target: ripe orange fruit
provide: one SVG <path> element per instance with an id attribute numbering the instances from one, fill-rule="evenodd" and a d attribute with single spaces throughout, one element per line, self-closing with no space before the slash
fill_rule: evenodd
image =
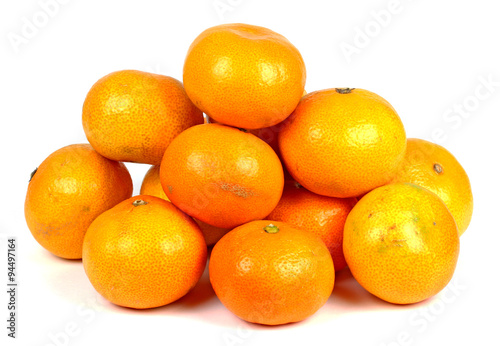
<path id="1" fill-rule="evenodd" d="M 164 191 L 161 184 L 159 170 L 160 172 L 160 166 L 152 166 L 147 172 L 143 180 L 141 187 L 140 194 L 143 195 L 148 195 L 158 197 L 169 201 L 169 200 Z M 231 230 L 229 229 L 216 227 L 208 224 L 194 218 L 194 220 L 200 228 L 202 232 L 208 247 L 212 246 L 225 234 Z"/>
<path id="2" fill-rule="evenodd" d="M 344 254 L 349 267 L 356 280 L 367 290 L 376 296 L 388 302 L 399 304 L 407 304 L 419 302 L 433 296 L 445 287 L 453 275 L 459 254 L 459 237 L 457 227 L 453 217 L 444 203 L 437 195 L 417 185 L 405 183 L 395 183 L 374 189 L 362 198 L 353 209 L 347 219 L 344 232 Z"/>
<path id="3" fill-rule="evenodd" d="M 332 257 L 336 271 L 343 269 L 346 265 L 342 247 L 343 241 L 344 224 L 349 213 L 353 207 L 357 202 L 355 198 L 347 198 L 343 199 L 318 195 L 307 190 L 298 184 L 295 183 L 291 184 L 286 184 L 281 198 L 277 206 L 266 219 L 285 222 L 296 228 L 305 230 L 318 235 L 328 248 Z"/>
<path id="4" fill-rule="evenodd" d="M 405 158 L 401 167 L 398 171 L 396 176 L 393 182 L 404 182 L 413 183 L 423 187 L 437 194 L 444 202 L 454 217 L 457 224 L 460 236 L 462 235 L 468 227 L 472 218 L 473 208 L 473 197 L 470 182 L 466 172 L 454 156 L 442 146 L 420 139 L 412 138 L 407 140 L 407 148 Z"/>
<path id="5" fill-rule="evenodd" d="M 164 151 L 176 135 L 191 126 L 204 123 L 203 116 L 201 111 L 194 106 L 187 96 L 181 83 L 174 78 L 135 70 L 125 70 L 112 73 L 98 80 L 92 87 L 88 93 L 83 106 L 82 120 L 85 133 L 90 144 L 102 155 L 113 160 L 135 162 L 159 165 Z"/>
<path id="6" fill-rule="evenodd" d="M 386 100 L 371 92 L 361 89 L 328 89 L 310 93 L 303 97 L 292 115 L 286 120 L 278 138 L 280 151 L 285 165 L 293 178 L 307 189 L 317 194 L 334 197 L 356 197 L 386 183 L 393 179 L 403 159 L 406 146 L 406 137 L 403 125 L 395 110 Z"/>
<path id="7" fill-rule="evenodd" d="M 279 151 L 278 135 L 286 120 L 279 123 L 269 127 L 262 128 L 250 130 L 248 132 L 252 133 L 270 145 L 272 149 L 273 149 L 281 159 L 281 155 Z M 304 90 L 302 97 L 308 93 Z"/>
<path id="8" fill-rule="evenodd" d="M 278 140 L 278 133 L 282 126 L 283 122 L 269 127 L 257 129 L 249 130 L 249 132 L 253 134 L 268 144 L 276 153 L 279 157 L 281 156 L 279 151 Z"/>
<path id="9" fill-rule="evenodd" d="M 306 77 L 305 67 L 301 54 L 285 37 L 267 28 L 244 24 L 224 24 L 206 29 L 194 40 L 189 49 L 184 63 L 183 80 L 187 93 L 196 106 L 217 122 L 241 128 L 252 129 L 267 127 L 279 123 L 291 114 L 303 94 Z"/>
<path id="10" fill-rule="evenodd" d="M 214 245 L 226 234 L 232 229 L 228 228 L 223 228 L 214 226 L 206 223 L 197 219 L 193 219 L 197 223 L 201 230 L 205 239 L 205 241 L 207 245 L 207 247 L 210 247 Z"/>
<path id="11" fill-rule="evenodd" d="M 176 137 L 165 151 L 160 170 L 160 180 L 166 194 L 172 203 L 188 214 L 208 224 L 222 228 L 233 228 L 247 222 L 264 218 L 275 208 L 282 194 L 284 179 L 281 163 L 275 152 L 264 142 L 253 135 L 234 128 L 218 124 L 205 124 L 189 128 Z"/>
<path id="12" fill-rule="evenodd" d="M 83 246 L 83 265 L 87 275 L 95 289 L 107 299 L 117 305 L 139 309 L 152 308 L 168 304 L 180 298 L 196 285 L 204 270 L 207 256 L 207 248 L 200 230 L 194 221 L 169 202 L 153 196 L 140 195 L 126 200 L 97 217 L 88 229 Z"/>
<path id="13" fill-rule="evenodd" d="M 151 166 L 144 177 L 141 185 L 140 194 L 143 195 L 148 195 L 153 196 L 164 199 L 168 201 L 169 200 L 164 191 L 161 184 L 160 177 L 160 165 Z"/>
<path id="14" fill-rule="evenodd" d="M 333 263 L 329 251 L 319 237 L 307 231 L 296 229 L 285 223 L 265 220 L 259 220 L 242 225 L 229 232 L 214 246 L 209 263 L 209 275 L 214 291 L 223 304 L 237 316 L 249 322 L 270 325 L 284 324 L 303 320 L 310 316 L 326 303 L 333 289 L 335 276 Z"/>
<path id="15" fill-rule="evenodd" d="M 131 196 L 133 191 L 132 180 L 128 171 L 124 164 L 105 158 L 99 154 L 88 144 L 74 144 L 62 148 L 49 155 L 33 173 L 28 186 L 24 208 L 27 225 L 35 239 L 46 249 L 56 256 L 69 259 L 80 259 L 82 255 L 82 246 L 85 233 L 90 224 L 98 215 Z"/>

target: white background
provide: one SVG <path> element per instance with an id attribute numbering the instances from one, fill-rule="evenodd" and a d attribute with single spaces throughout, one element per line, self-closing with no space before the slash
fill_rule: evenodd
<path id="1" fill-rule="evenodd" d="M 498 182 L 500 79 L 499 11 L 492 0 L 464 1 L 401 0 L 323 1 L 207 0 L 199 1 L 124 1 L 67 0 L 44 10 L 42 4 L 50 0 L 2 1 L 0 7 L 1 38 L 0 96 L 1 184 L 0 228 L 2 237 L 0 255 L 0 337 L 2 345 L 107 345 L 111 344 L 180 345 L 192 344 L 217 345 L 410 345 L 500 344 L 498 329 L 499 202 L 500 188 Z M 464 166 L 472 182 L 475 204 L 472 223 L 461 239 L 461 252 L 454 278 L 448 287 L 433 299 L 412 306 L 395 306 L 376 299 L 361 288 L 347 270 L 338 274 L 333 295 L 319 312 L 304 322 L 275 328 L 252 325 L 241 321 L 223 307 L 211 289 L 206 273 L 196 288 L 184 298 L 166 307 L 143 311 L 121 308 L 104 301 L 88 282 L 80 261 L 62 260 L 51 255 L 34 241 L 24 221 L 23 205 L 30 172 L 52 152 L 66 145 L 86 141 L 81 124 L 81 109 L 86 93 L 97 79 L 115 70 L 136 69 L 169 75 L 182 81 L 183 61 L 190 42 L 205 28 L 227 22 L 242 22 L 265 26 L 286 36 L 302 53 L 307 67 L 307 91 L 336 87 L 359 87 L 378 93 L 392 103 L 404 122 L 408 136 L 432 139 L 447 147 Z M 7 339 L 6 235 L 16 236 L 18 244 L 18 340 Z M 133 177 L 136 194 L 148 165 L 127 164 Z M 356 52 L 350 56 L 341 51 L 349 44 Z M 461 114 L 450 114 L 459 106 L 466 110 Z M 489 78 L 493 83 L 489 90 L 482 86 Z M 38 27 L 29 32 L 27 22 Z"/>

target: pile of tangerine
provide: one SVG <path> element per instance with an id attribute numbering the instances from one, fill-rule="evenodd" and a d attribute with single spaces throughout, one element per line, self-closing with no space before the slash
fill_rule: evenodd
<path id="1" fill-rule="evenodd" d="M 348 266 L 356 280 L 373 295 L 394 304 L 408 304 L 425 300 L 442 290 L 453 276 L 459 252 L 459 239 L 470 223 L 473 206 L 470 182 L 462 166 L 444 147 L 419 139 L 407 139 L 401 119 L 389 102 L 371 91 L 355 88 L 335 88 L 305 93 L 306 69 L 300 53 L 285 37 L 266 28 L 243 24 L 213 26 L 200 34 L 191 45 L 184 63 L 183 83 L 171 77 L 132 70 L 114 72 L 98 80 L 89 91 L 83 104 L 83 128 L 90 144 L 73 144 L 53 152 L 32 174 L 25 202 L 25 217 L 31 233 L 42 246 L 58 257 L 82 260 L 88 278 L 98 292 L 117 305 L 140 309 L 162 306 L 179 299 L 195 286 L 205 269 L 210 248 L 209 277 L 216 295 L 229 310 L 246 321 L 271 325 L 302 321 L 322 307 L 332 293 L 336 272 Z M 132 178 L 123 162 L 133 162 L 153 165 L 144 178 L 139 196 L 133 196 Z"/>

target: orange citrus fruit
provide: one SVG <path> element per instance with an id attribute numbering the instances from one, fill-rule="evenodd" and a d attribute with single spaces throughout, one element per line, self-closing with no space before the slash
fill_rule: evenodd
<path id="1" fill-rule="evenodd" d="M 358 202 L 349 215 L 345 224 L 343 249 L 347 263 L 355 279 L 367 290 L 376 296 L 388 302 L 399 304 L 407 304 L 419 302 L 436 294 L 446 286 L 454 273 L 459 253 L 459 237 L 457 227 L 452 215 L 442 200 L 435 194 L 417 185 L 406 183 L 396 183 L 380 187 L 368 193 Z"/>
<path id="2" fill-rule="evenodd" d="M 281 155 L 279 151 L 278 135 L 282 127 L 284 126 L 286 119 L 279 123 L 269 127 L 261 128 L 257 129 L 249 130 L 249 132 L 255 135 L 270 145 L 272 149 L 273 149 L 281 159 Z M 308 93 L 304 90 L 302 97 Z"/>
<path id="3" fill-rule="evenodd" d="M 306 77 L 305 65 L 300 52 L 283 36 L 267 28 L 244 24 L 224 24 L 204 30 L 191 44 L 184 63 L 183 80 L 187 93 L 196 106 L 217 122 L 241 128 L 252 129 L 267 127 L 279 123 L 291 114 L 303 94 Z"/>
<path id="4" fill-rule="evenodd" d="M 169 200 L 182 210 L 193 217 L 211 225 L 222 228 L 233 228 L 247 222 L 264 218 L 274 209 L 280 199 L 284 184 L 284 177 L 281 162 L 270 146 L 253 135 L 228 126 L 217 124 L 204 124 L 189 128 L 175 138 L 165 152 L 160 169 L 160 181 Z"/>
<path id="5" fill-rule="evenodd" d="M 280 152 L 285 165 L 294 179 L 310 191 L 322 195 L 341 198 L 358 196 L 387 183 L 394 177 L 404 157 L 406 145 L 406 137 L 403 125 L 398 115 L 392 106 L 380 96 L 366 90 L 344 88 L 346 89 L 330 89 L 313 92 L 303 97 L 292 115 L 286 120 L 278 138 Z"/>
<path id="6" fill-rule="evenodd" d="M 273 126 L 259 129 L 247 130 L 250 133 L 256 136 L 268 144 L 275 152 L 281 160 L 282 160 L 278 144 L 278 135 L 281 128 L 286 120 L 282 122 Z M 288 172 L 285 166 L 283 166 L 285 184 L 288 181 L 295 183 L 295 181 Z M 207 117 L 207 123 L 218 123 L 215 121 Z"/>
<path id="7" fill-rule="evenodd" d="M 303 230 L 296 229 L 285 223 L 265 220 L 260 220 L 247 223 L 234 229 L 228 233 L 214 246 L 209 263 L 209 275 L 214 290 L 219 299 L 229 310 L 242 319 L 250 322 L 269 325 L 275 325 L 301 321 L 312 315 L 325 304 L 333 289 L 335 276 L 334 266 L 328 249 L 318 236 Z"/>
<path id="8" fill-rule="evenodd" d="M 88 93 L 83 106 L 82 122 L 85 133 L 90 144 L 102 155 L 113 160 L 143 163 L 159 165 L 164 151 L 176 135 L 191 126 L 204 123 L 203 116 L 201 111 L 194 106 L 185 93 L 182 83 L 173 78 L 156 74 L 132 70 L 125 70 L 111 73 L 97 81 L 92 87 Z"/>
<path id="9" fill-rule="evenodd" d="M 144 177 L 141 185 L 140 194 L 143 195 L 148 195 L 153 196 L 164 199 L 168 201 L 169 200 L 164 191 L 161 184 L 160 177 L 160 165 L 151 166 Z"/>
<path id="10" fill-rule="evenodd" d="M 285 222 L 292 226 L 318 235 L 328 248 L 332 257 L 336 271 L 343 269 L 346 265 L 342 247 L 343 241 L 344 224 L 349 213 L 353 207 L 357 202 L 355 198 L 347 198 L 343 199 L 318 195 L 307 190 L 296 183 L 286 183 L 281 199 L 276 207 L 266 219 Z"/>
<path id="11" fill-rule="evenodd" d="M 277 154 L 280 157 L 279 149 L 278 144 L 278 134 L 283 122 L 280 123 L 269 127 L 268 127 L 257 129 L 249 130 L 249 132 L 253 134 L 268 144 Z"/>
<path id="12" fill-rule="evenodd" d="M 180 298 L 196 285 L 205 268 L 207 255 L 207 248 L 200 230 L 194 221 L 169 202 L 153 196 L 140 195 L 125 200 L 96 218 L 89 228 L 85 237 L 83 247 L 83 265 L 90 282 L 99 293 L 113 303 L 122 306 L 139 309 L 152 308 L 168 304 Z"/>
<path id="13" fill-rule="evenodd" d="M 470 181 L 467 174 L 461 165 L 453 155 L 442 146 L 421 139 L 411 138 L 407 140 L 407 149 L 404 161 L 393 182 L 404 182 L 413 183 L 423 187 L 437 194 L 444 202 L 454 217 L 461 236 L 468 227 L 472 218 L 473 208 L 473 199 Z"/>
<path id="14" fill-rule="evenodd" d="M 205 241 L 207 245 L 207 247 L 210 247 L 214 245 L 227 233 L 232 230 L 229 228 L 223 228 L 214 226 L 206 223 L 197 219 L 193 219 L 197 223 L 201 230 L 205 239 Z"/>
<path id="15" fill-rule="evenodd" d="M 125 164 L 110 160 L 100 155 L 89 144 L 74 144 L 62 148 L 54 152 L 46 158 L 32 175 L 27 191 L 24 208 L 27 225 L 35 239 L 46 249 L 56 256 L 69 259 L 78 259 L 82 257 L 82 246 L 85 233 L 90 224 L 98 215 L 131 196 L 133 191 L 132 180 Z"/>
<path id="16" fill-rule="evenodd" d="M 160 172 L 160 166 L 152 166 L 147 172 L 143 180 L 141 187 L 140 194 L 143 195 L 148 195 L 158 197 L 169 201 L 169 200 L 164 191 L 161 184 L 159 170 Z M 201 230 L 205 239 L 207 246 L 212 246 L 225 234 L 231 230 L 229 229 L 216 227 L 208 224 L 197 219 L 193 219 L 197 223 Z"/>

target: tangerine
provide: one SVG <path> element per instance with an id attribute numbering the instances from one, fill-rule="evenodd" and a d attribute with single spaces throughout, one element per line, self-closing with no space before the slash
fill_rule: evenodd
<path id="1" fill-rule="evenodd" d="M 355 279 L 369 292 L 386 301 L 398 304 L 407 304 L 419 302 L 436 294 L 446 286 L 454 273 L 459 253 L 459 238 L 457 226 L 452 215 L 442 200 L 435 194 L 417 185 L 406 183 L 395 183 L 377 188 L 367 194 L 358 202 L 349 215 L 345 224 L 343 247 L 346 261 Z"/>
<path id="2" fill-rule="evenodd" d="M 308 190 L 321 195 L 343 198 L 359 196 L 393 179 L 404 157 L 406 146 L 406 136 L 402 122 L 395 110 L 385 99 L 369 91 L 361 89 L 339 88 L 312 92 L 303 97 L 294 112 L 285 122 L 279 133 L 278 139 L 279 147 L 284 164 L 293 178 Z"/>
<path id="3" fill-rule="evenodd" d="M 124 70 L 111 73 L 98 80 L 92 87 L 87 95 L 83 106 L 82 121 L 84 130 L 90 144 L 102 155 L 112 160 L 143 163 L 159 165 L 165 150 L 174 137 L 187 128 L 204 122 L 203 115 L 201 111 L 195 107 L 186 94 L 181 82 L 171 77 L 134 70 Z"/>
<path id="4" fill-rule="evenodd" d="M 252 134 L 220 124 L 204 124 L 189 128 L 176 137 L 165 151 L 160 169 L 160 181 L 169 200 L 189 215 L 211 225 L 221 228 L 233 228 L 247 222 L 264 218 L 275 208 L 282 194 L 284 183 L 284 174 L 280 160 L 270 146 Z"/>
<path id="5" fill-rule="evenodd" d="M 207 255 L 207 248 L 201 231 L 193 220 L 169 202 L 153 196 L 140 195 L 125 200 L 96 218 L 89 228 L 85 237 L 83 247 L 83 265 L 90 282 L 99 293 L 113 303 L 122 306 L 139 309 L 151 308 L 166 305 L 180 298 L 196 285 L 205 268 Z"/>
<path id="6" fill-rule="evenodd" d="M 32 174 L 28 187 L 24 207 L 26 222 L 34 238 L 47 250 L 59 257 L 70 259 L 80 259 L 82 255 L 82 247 L 84 236 L 89 226 L 95 218 L 105 211 L 131 196 L 133 191 L 132 180 L 126 166 L 122 163 L 110 160 L 100 155 L 88 144 L 74 144 L 62 148 L 49 155 Z"/>
<path id="7" fill-rule="evenodd" d="M 218 122 L 240 128 L 251 129 L 267 127 L 277 124 L 289 116 L 297 105 L 304 91 L 306 76 L 305 64 L 299 51 L 283 36 L 267 28 L 245 24 L 223 24 L 206 29 L 193 41 L 188 51 L 184 64 L 183 79 L 187 94 L 197 107 Z"/>
<path id="8" fill-rule="evenodd" d="M 227 308 L 236 315 L 246 321 L 260 324 L 275 325 L 301 321 L 312 315 L 326 303 L 334 287 L 335 271 L 329 251 L 319 237 L 307 231 L 296 229 L 286 223 L 266 220 L 259 220 L 242 225 L 227 233 L 213 248 L 209 265 L 209 276 L 216 295 Z"/>

